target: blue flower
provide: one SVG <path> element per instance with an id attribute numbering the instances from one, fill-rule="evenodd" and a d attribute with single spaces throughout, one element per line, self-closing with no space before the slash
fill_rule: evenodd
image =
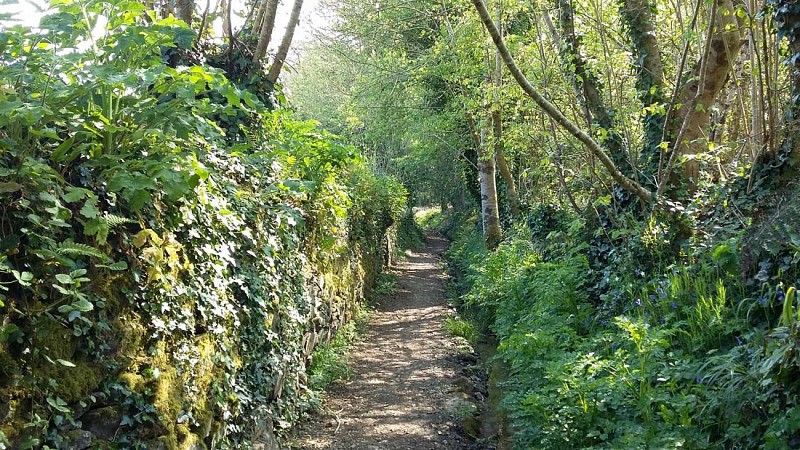
<path id="1" fill-rule="evenodd" d="M 742 346 L 743 344 L 743 342 L 740 337 L 736 336 L 735 339 L 737 343 L 738 346 Z"/>
<path id="2" fill-rule="evenodd" d="M 695 381 L 698 383 L 702 383 L 703 382 L 703 378 L 699 376 L 697 376 Z"/>
<path id="3" fill-rule="evenodd" d="M 785 297 L 785 293 L 780 287 L 776 292 L 776 296 L 777 302 L 779 305 L 783 303 Z"/>
<path id="4" fill-rule="evenodd" d="M 671 301 L 671 308 L 673 309 L 677 309 L 678 307 L 677 303 L 673 301 L 672 303 Z"/>
<path id="5" fill-rule="evenodd" d="M 667 295 L 665 291 L 665 290 L 660 287 L 658 287 L 656 291 L 657 291 L 661 298 L 665 298 Z"/>
<path id="6" fill-rule="evenodd" d="M 649 297 L 651 301 L 655 301 L 656 300 L 656 296 L 651 294 Z"/>
<path id="7" fill-rule="evenodd" d="M 762 306 L 766 304 L 766 298 L 762 295 L 757 299 L 758 303 L 762 305 Z"/>
<path id="8" fill-rule="evenodd" d="M 618 349 L 619 345 L 615 342 L 616 343 L 612 343 L 612 352 L 614 352 Z"/>

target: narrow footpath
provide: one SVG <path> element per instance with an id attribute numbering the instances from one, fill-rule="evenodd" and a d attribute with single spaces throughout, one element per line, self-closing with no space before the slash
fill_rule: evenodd
<path id="1" fill-rule="evenodd" d="M 426 238 L 426 249 L 412 254 L 400 262 L 394 270 L 399 276 L 399 290 L 393 295 L 382 299 L 370 317 L 369 327 L 364 339 L 355 345 L 349 358 L 353 374 L 349 381 L 330 386 L 322 413 L 300 429 L 292 448 L 299 449 L 339 449 L 388 450 L 463 449 L 471 447 L 469 441 L 458 432 L 453 411 L 447 406 L 459 368 L 455 353 L 458 346 L 442 327 L 449 313 L 444 288 L 446 278 L 440 256 L 447 246 L 447 241 L 431 233 Z"/>

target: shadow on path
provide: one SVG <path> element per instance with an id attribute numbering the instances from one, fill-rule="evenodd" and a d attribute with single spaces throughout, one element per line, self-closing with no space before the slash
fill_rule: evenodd
<path id="1" fill-rule="evenodd" d="M 399 263 L 394 272 L 398 275 L 399 289 L 394 295 L 381 299 L 370 317 L 369 327 L 364 339 L 355 346 L 349 358 L 353 376 L 348 382 L 336 384 L 330 387 L 324 413 L 302 428 L 293 445 L 296 449 L 385 449 L 389 450 L 460 449 L 470 447 L 464 437 L 457 433 L 450 413 L 444 410 L 448 392 L 459 368 L 449 356 L 456 352 L 456 345 L 441 325 L 449 314 L 444 292 L 445 274 L 439 258 L 448 245 L 444 238 L 431 234 L 426 237 L 427 245 L 425 250 L 413 253 Z"/>

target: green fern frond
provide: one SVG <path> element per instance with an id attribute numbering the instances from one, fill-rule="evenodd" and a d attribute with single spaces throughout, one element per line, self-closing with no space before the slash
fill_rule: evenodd
<path id="1" fill-rule="evenodd" d="M 61 255 L 74 256 L 87 256 L 105 260 L 109 257 L 97 249 L 86 244 L 70 242 L 63 242 L 55 252 Z"/>
<path id="2" fill-rule="evenodd" d="M 122 217 L 112 214 L 104 214 L 103 219 L 110 229 L 112 229 L 118 226 L 125 224 L 134 223 L 138 223 L 134 220 Z"/>

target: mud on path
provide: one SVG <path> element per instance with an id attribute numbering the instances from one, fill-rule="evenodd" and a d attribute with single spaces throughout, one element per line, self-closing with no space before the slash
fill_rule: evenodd
<path id="1" fill-rule="evenodd" d="M 462 449 L 471 447 L 469 441 L 457 431 L 453 414 L 447 407 L 453 383 L 458 374 L 459 364 L 453 356 L 457 349 L 456 343 L 443 329 L 444 320 L 449 314 L 444 289 L 446 277 L 441 262 L 441 255 L 448 245 L 442 237 L 428 234 L 426 249 L 409 255 L 394 270 L 399 278 L 399 289 L 394 295 L 381 299 L 371 314 L 367 334 L 353 348 L 349 357 L 352 376 L 348 382 L 330 385 L 322 412 L 300 428 L 292 445 L 296 449 L 338 449 L 389 450 Z"/>

